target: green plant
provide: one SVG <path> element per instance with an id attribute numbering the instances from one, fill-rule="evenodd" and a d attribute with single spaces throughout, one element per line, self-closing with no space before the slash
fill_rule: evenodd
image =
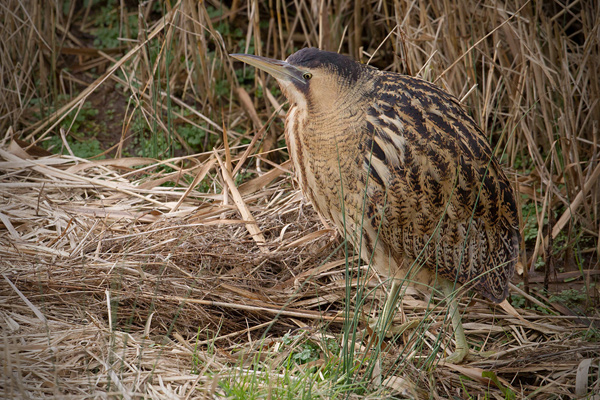
<path id="1" fill-rule="evenodd" d="M 129 13 L 126 17 L 126 24 L 122 27 L 119 14 L 120 7 L 116 0 L 108 0 L 106 4 L 100 7 L 100 11 L 95 14 L 94 25 L 96 28 L 91 31 L 96 36 L 94 40 L 94 46 L 98 48 L 105 49 L 116 48 L 123 45 L 122 37 L 136 39 L 138 32 L 138 18 L 137 13 Z"/>
<path id="2" fill-rule="evenodd" d="M 290 356 L 290 360 L 298 364 L 304 364 L 310 361 L 314 361 L 319 359 L 319 352 L 320 348 L 310 340 L 305 341 L 300 343 L 292 352 Z M 282 339 L 282 343 L 286 345 L 291 345 L 298 337 L 294 337 L 287 332 Z"/>
<path id="3" fill-rule="evenodd" d="M 528 242 L 536 239 L 537 238 L 539 226 L 537 218 L 537 212 L 539 212 L 536 205 L 534 201 L 529 201 L 525 198 L 522 198 L 523 203 L 522 208 L 522 214 L 524 223 L 523 232 L 523 238 L 525 242 Z"/>
<path id="4" fill-rule="evenodd" d="M 93 107 L 91 103 L 86 101 L 83 104 L 80 109 L 76 108 L 70 111 L 66 117 L 61 122 L 60 127 L 65 133 L 67 144 L 75 156 L 83 158 L 91 158 L 102 152 L 101 144 L 96 137 L 100 130 L 105 128 L 105 123 L 96 121 L 99 110 Z M 43 142 L 43 146 L 47 149 L 56 153 L 63 154 L 69 154 L 68 150 L 64 144 L 63 140 L 58 133 Z M 66 101 L 66 96 L 61 96 L 61 101 Z M 52 109 L 48 112 L 55 112 Z"/>
<path id="5" fill-rule="evenodd" d="M 552 302 L 559 302 L 571 306 L 585 302 L 589 298 L 588 294 L 586 290 L 570 289 L 565 289 L 559 293 L 550 295 L 548 299 Z"/>

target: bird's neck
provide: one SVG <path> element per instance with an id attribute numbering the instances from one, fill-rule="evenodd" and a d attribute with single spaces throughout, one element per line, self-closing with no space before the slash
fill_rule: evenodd
<path id="1" fill-rule="evenodd" d="M 325 90 L 321 90 L 309 94 L 306 104 L 301 106 L 305 106 L 307 115 L 312 119 L 321 116 L 330 120 L 335 120 L 339 118 L 347 118 L 353 114 L 357 110 L 362 108 L 362 104 L 368 102 L 369 94 L 372 90 L 372 84 L 368 82 L 351 86 L 333 86 Z"/>

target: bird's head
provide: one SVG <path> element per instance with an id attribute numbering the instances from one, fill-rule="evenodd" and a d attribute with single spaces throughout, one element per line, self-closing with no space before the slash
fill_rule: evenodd
<path id="1" fill-rule="evenodd" d="M 231 54 L 232 57 L 267 72 L 277 80 L 286 98 L 293 104 L 310 108 L 335 107 L 341 98 L 352 99 L 365 91 L 368 80 L 362 79 L 371 68 L 357 62 L 346 56 L 313 48 L 305 48 L 291 55 L 284 61 L 244 54 Z"/>

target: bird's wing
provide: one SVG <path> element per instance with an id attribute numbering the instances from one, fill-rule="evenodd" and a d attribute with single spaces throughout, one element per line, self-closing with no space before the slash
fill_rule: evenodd
<path id="1" fill-rule="evenodd" d="M 367 192 L 372 206 L 384 198 L 387 205 L 384 210 L 373 208 L 367 211 L 373 225 L 381 228 L 380 237 L 385 244 L 404 257 L 419 262 L 450 280 L 471 285 L 485 296 L 497 302 L 502 301 L 506 296 L 508 282 L 512 276 L 518 251 L 519 234 L 515 199 L 508 180 L 495 160 L 485 137 L 475 122 L 466 113 L 456 99 L 429 82 L 407 77 L 387 75 L 378 89 L 378 100 L 372 103 L 367 111 L 366 131 L 371 135 L 365 142 L 366 166 L 370 180 Z"/>

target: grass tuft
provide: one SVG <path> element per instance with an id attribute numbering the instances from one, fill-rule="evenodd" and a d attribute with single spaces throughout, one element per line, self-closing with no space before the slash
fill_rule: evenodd
<path id="1" fill-rule="evenodd" d="M 119 396 L 125 398 L 462 398 L 574 398 L 599 393 L 598 261 L 600 225 L 600 112 L 599 51 L 600 7 L 594 1 L 421 2 L 409 1 L 319 2 L 247 1 L 161 2 L 4 0 L 0 6 L 0 250 L 0 352 L 5 373 L 0 376 L 0 398 L 77 398 Z M 478 298 L 462 298 L 460 308 L 472 353 L 466 363 L 456 367 L 437 363 L 446 347 L 453 349 L 443 296 L 403 288 L 395 321 L 421 320 L 417 327 L 378 344 L 371 342 L 366 320 L 377 316 L 386 296 L 387 284 L 359 260 L 351 244 L 324 224 L 297 191 L 283 138 L 284 99 L 272 78 L 233 62 L 228 53 L 249 53 L 282 59 L 306 45 L 341 52 L 379 68 L 423 77 L 453 93 L 482 127 L 519 194 L 523 248 L 511 300 L 522 320 Z"/>

